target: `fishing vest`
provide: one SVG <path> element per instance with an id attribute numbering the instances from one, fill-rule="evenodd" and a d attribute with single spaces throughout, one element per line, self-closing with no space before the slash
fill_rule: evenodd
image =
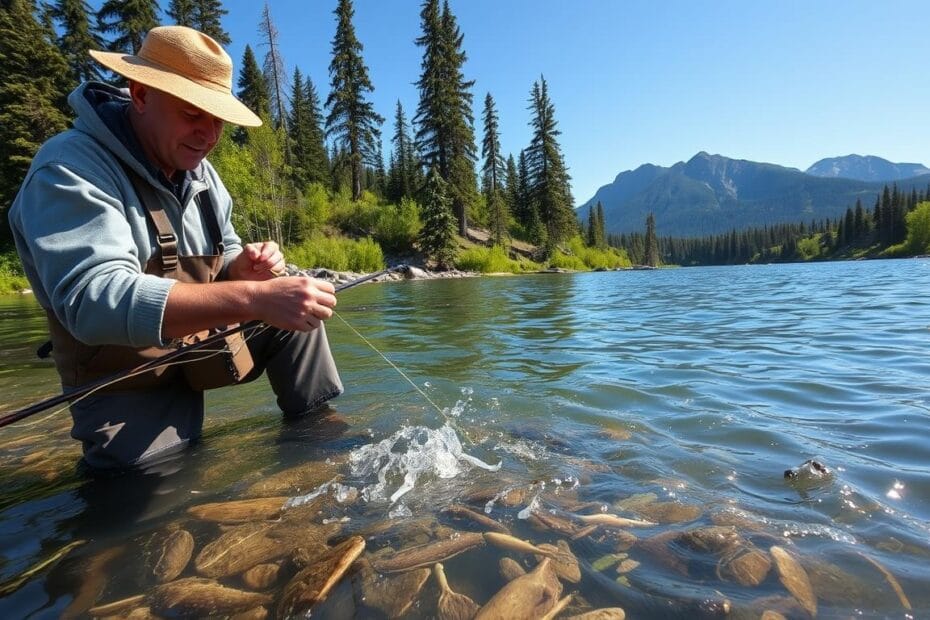
<path id="1" fill-rule="evenodd" d="M 207 255 L 178 255 L 177 236 L 163 207 L 152 186 L 127 165 L 122 164 L 148 216 L 148 220 L 156 232 L 157 249 L 145 266 L 144 273 L 188 283 L 208 283 L 216 280 L 224 264 L 223 245 L 218 219 L 207 189 L 194 196 L 212 238 L 214 253 Z M 52 356 L 64 387 L 78 387 L 110 375 L 130 369 L 170 352 L 175 349 L 156 347 L 138 348 L 116 345 L 88 345 L 75 338 L 61 323 L 51 310 L 46 310 L 52 345 Z M 118 382 L 112 389 L 103 388 L 99 391 L 120 391 L 152 388 L 180 379 L 182 372 L 178 365 L 167 365 Z"/>

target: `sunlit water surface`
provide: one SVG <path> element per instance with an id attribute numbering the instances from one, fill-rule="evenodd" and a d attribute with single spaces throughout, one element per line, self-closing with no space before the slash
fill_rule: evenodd
<path id="1" fill-rule="evenodd" d="M 273 473 L 305 463 L 329 463 L 338 473 L 327 486 L 292 491 L 292 506 L 319 492 L 338 498 L 320 518 L 343 525 L 337 540 L 356 532 L 366 536 L 368 552 L 420 543 L 442 534 L 432 519 L 461 531 L 485 529 L 442 512 L 449 504 L 464 504 L 506 525 L 516 536 L 540 544 L 565 538 L 582 565 L 582 580 L 563 591 L 576 593 L 574 608 L 622 606 L 630 617 L 715 616 L 724 608 L 748 618 L 769 607 L 796 618 L 807 614 L 781 583 L 773 566 L 757 586 L 739 585 L 721 573 L 721 555 L 670 545 L 641 544 L 645 539 L 719 524 L 734 525 L 744 541 L 766 552 L 773 544 L 787 549 L 810 572 L 820 617 L 927 617 L 930 612 L 930 296 L 930 260 L 908 260 L 495 277 L 366 285 L 343 293 L 328 332 L 347 390 L 324 421 L 281 422 L 266 381 L 210 393 L 203 442 L 151 472 L 91 481 L 74 468 L 80 451 L 68 437 L 68 412 L 38 414 L 0 434 L 0 618 L 84 615 L 89 607 L 150 590 L 151 549 L 173 527 L 187 527 L 200 548 L 220 534 L 217 525 L 192 522 L 186 510 L 200 503 L 237 499 L 248 486 Z M 6 412 L 56 393 L 56 374 L 33 353 L 45 338 L 44 317 L 29 297 L 0 299 L 0 390 Z M 533 509 L 567 517 L 601 511 L 643 519 L 649 504 L 685 506 L 688 516 L 633 531 L 640 541 L 628 549 L 606 530 L 574 539 L 530 524 Z M 499 557 L 510 554 L 530 569 L 535 558 L 485 546 L 444 562 L 451 587 L 483 603 L 505 584 L 495 568 Z M 351 573 L 313 613 L 325 617 L 378 617 L 359 594 L 358 573 Z M 782 472 L 811 458 L 825 462 L 834 475 L 811 484 L 786 482 Z M 433 617 L 439 589 L 430 578 L 406 615 Z M 607 558 L 612 553 L 640 563 L 622 573 Z M 513 506 L 495 499 L 510 488 L 525 491 Z M 223 583 L 242 588 L 235 576 Z"/>

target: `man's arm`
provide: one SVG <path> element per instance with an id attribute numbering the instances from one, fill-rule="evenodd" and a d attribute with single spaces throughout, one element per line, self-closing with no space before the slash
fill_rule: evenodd
<path id="1" fill-rule="evenodd" d="M 336 302 L 333 285 L 328 282 L 305 277 L 273 277 L 284 270 L 284 259 L 274 242 L 247 244 L 242 253 L 229 264 L 227 274 L 231 281 L 200 284 L 176 283 L 169 292 L 162 324 L 162 334 L 165 339 L 177 338 L 205 329 L 258 319 L 281 329 L 306 331 L 318 327 L 321 321 L 330 318 Z"/>

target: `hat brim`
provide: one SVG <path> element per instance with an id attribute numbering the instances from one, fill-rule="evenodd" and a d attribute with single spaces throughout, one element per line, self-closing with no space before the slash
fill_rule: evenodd
<path id="1" fill-rule="evenodd" d="M 217 90 L 199 84 L 145 59 L 117 52 L 106 52 L 90 50 L 90 55 L 105 67 L 126 78 L 167 93 L 191 104 L 222 120 L 239 126 L 256 127 L 262 125 L 262 120 L 238 99 L 229 92 Z"/>

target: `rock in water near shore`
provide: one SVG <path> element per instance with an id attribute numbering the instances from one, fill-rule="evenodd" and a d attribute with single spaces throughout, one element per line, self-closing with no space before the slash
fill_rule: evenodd
<path id="1" fill-rule="evenodd" d="M 314 564 L 298 572 L 285 587 L 281 596 L 277 610 L 277 618 L 285 618 L 310 611 L 315 604 L 325 599 L 331 589 L 342 577 L 351 565 L 365 548 L 365 540 L 358 536 L 353 536 L 337 546 L 332 548 Z"/>
<path id="2" fill-rule="evenodd" d="M 269 595 L 242 591 L 227 587 L 209 579 L 192 577 L 157 586 L 151 596 L 151 608 L 157 614 L 168 617 L 189 616 L 203 617 L 214 615 L 223 615 L 243 611 L 269 603 L 273 598 Z"/>

